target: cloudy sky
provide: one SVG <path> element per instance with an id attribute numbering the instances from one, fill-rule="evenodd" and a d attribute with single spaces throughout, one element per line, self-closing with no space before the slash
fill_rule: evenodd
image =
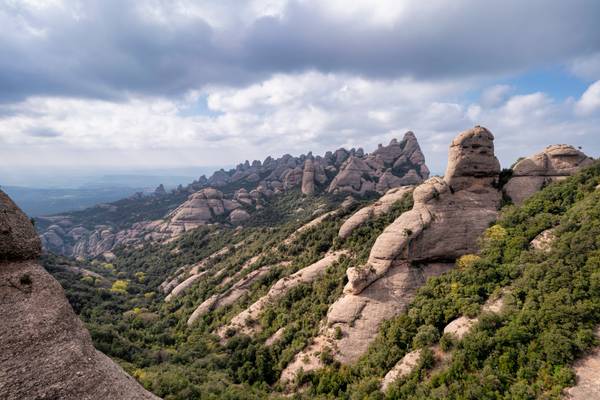
<path id="1" fill-rule="evenodd" d="M 367 152 L 410 129 L 417 135 L 432 171 L 441 172 L 445 167 L 447 146 L 454 135 L 478 123 L 487 127 L 496 135 L 496 150 L 504 165 L 553 143 L 572 143 L 596 158 L 600 155 L 600 5 L 598 1 L 507 0 L 497 1 L 465 0 L 437 1 L 401 0 L 216 0 L 212 1 L 170 0 L 0 0 L 0 168 L 36 168 L 47 171 L 68 167 L 97 169 L 231 165 L 246 159 L 264 159 L 267 155 L 296 154 L 362 146 Z"/>

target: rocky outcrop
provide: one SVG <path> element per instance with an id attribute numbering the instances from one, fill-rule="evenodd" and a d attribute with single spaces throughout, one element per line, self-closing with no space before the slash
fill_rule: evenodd
<path id="1" fill-rule="evenodd" d="M 496 217 L 502 195 L 496 188 L 500 168 L 499 163 L 493 152 L 493 135 L 483 127 L 477 127 L 459 135 L 450 146 L 448 167 L 444 179 L 435 177 L 418 186 L 413 193 L 414 204 L 413 209 L 401 215 L 378 237 L 371 251 L 369 259 L 365 266 L 349 269 L 346 292 L 358 294 L 370 284 L 385 274 L 395 259 L 399 257 L 412 261 L 425 262 L 440 260 L 453 260 L 464 254 L 476 251 L 478 238 Z"/>
<path id="2" fill-rule="evenodd" d="M 386 392 L 391 385 L 399 379 L 408 375 L 415 369 L 419 362 L 421 357 L 422 349 L 418 349 L 413 351 L 406 354 L 384 377 L 381 384 L 381 391 Z"/>
<path id="3" fill-rule="evenodd" d="M 395 204 L 400 201 L 415 188 L 412 186 L 401 186 L 388 190 L 387 193 L 374 203 L 359 210 L 346 220 L 340 228 L 338 235 L 340 238 L 345 239 L 351 235 L 354 230 L 363 225 L 369 220 L 389 213 Z"/>
<path id="4" fill-rule="evenodd" d="M 401 359 L 396 364 L 383 378 L 381 384 L 381 391 L 386 392 L 392 384 L 399 379 L 408 375 L 415 369 L 419 362 L 422 353 L 422 349 L 417 349 L 408 353 Z M 455 340 L 461 341 L 467 334 L 471 332 L 474 326 L 479 322 L 479 318 L 470 318 L 463 315 L 447 324 L 443 331 L 444 335 L 449 335 Z M 507 290 L 503 289 L 498 295 L 490 297 L 482 307 L 482 312 L 487 313 L 501 313 L 504 304 L 503 297 Z M 443 351 L 440 345 L 437 344 L 429 347 L 433 354 L 438 371 L 443 363 L 447 366 L 453 354 Z"/>
<path id="5" fill-rule="evenodd" d="M 59 220 L 48 228 L 40 236 L 45 249 L 58 253 L 71 255 L 77 257 L 96 257 L 110 254 L 115 247 L 124 245 L 128 246 L 140 244 L 145 241 L 170 241 L 183 234 L 199 227 L 228 220 L 231 224 L 238 225 L 249 219 L 250 215 L 246 209 L 253 209 L 261 203 L 263 195 L 260 191 L 254 190 L 249 193 L 243 189 L 236 193 L 232 198 L 228 198 L 219 190 L 212 188 L 205 188 L 190 195 L 187 200 L 166 215 L 163 219 L 137 222 L 127 229 L 117 230 L 108 225 L 96 225 L 92 231 L 80 226 L 72 226 L 64 227 L 59 224 L 68 221 L 68 219 Z"/>
<path id="6" fill-rule="evenodd" d="M 556 240 L 555 228 L 551 228 L 543 231 L 539 234 L 531 241 L 530 246 L 532 249 L 539 250 L 545 252 L 549 252 L 552 247 L 552 243 Z"/>
<path id="7" fill-rule="evenodd" d="M 402 214 L 378 237 L 371 250 L 369 258 L 365 265 L 349 268 L 347 272 L 348 280 L 343 296 L 330 307 L 325 326 L 314 343 L 325 343 L 334 350 L 333 356 L 342 363 L 355 362 L 365 351 L 375 337 L 382 322 L 402 312 L 413 297 L 415 292 L 428 278 L 447 271 L 453 267 L 453 261 L 464 254 L 477 252 L 477 240 L 489 225 L 496 218 L 501 199 L 501 193 L 497 188 L 500 166 L 493 149 L 493 136 L 487 129 L 478 126 L 458 135 L 450 145 L 448 167 L 444 178 L 434 177 L 417 186 L 413 192 L 414 206 L 411 210 Z M 295 359 L 314 357 L 323 348 L 314 344 L 297 355 Z M 341 339 L 336 338 L 332 331 L 337 327 L 343 334 Z"/>
<path id="8" fill-rule="evenodd" d="M 512 169 L 512 177 L 504 187 L 505 194 L 510 197 L 513 202 L 518 205 L 524 202 L 528 198 L 548 184 L 565 178 L 572 175 L 580 169 L 591 164 L 594 160 L 587 156 L 582 152 L 572 146 L 564 144 L 547 146 L 543 151 L 532 156 L 523 159 L 517 162 Z"/>
<path id="9" fill-rule="evenodd" d="M 230 212 L 241 207 L 240 204 L 233 200 L 224 199 L 223 193 L 213 188 L 208 188 L 199 191 L 191 195 L 186 202 L 167 215 L 166 219 L 168 220 L 167 224 L 159 229 L 163 231 L 168 230 L 176 233 L 188 231 L 209 223 L 214 221 L 218 217 Z"/>
<path id="10" fill-rule="evenodd" d="M 387 147 L 380 145 L 376 151 L 364 157 L 353 155 L 348 158 L 340 168 L 339 172 L 335 177 L 328 188 L 328 192 L 344 192 L 362 195 L 366 193 L 376 191 L 383 193 L 393 187 L 418 184 L 429 177 L 429 171 L 425 165 L 423 154 L 413 133 L 408 131 L 400 143 L 394 138 Z"/>
<path id="11" fill-rule="evenodd" d="M 315 170 L 314 161 L 310 158 L 305 161 L 304 166 L 302 178 L 302 185 L 301 189 L 302 193 L 306 195 L 310 195 L 314 194 L 315 188 Z"/>
<path id="12" fill-rule="evenodd" d="M 288 245 L 292 243 L 303 233 L 317 226 L 327 219 L 337 216 L 346 212 L 355 204 L 355 200 L 349 196 L 342 203 L 338 209 L 334 210 L 324 213 L 308 222 L 297 229 L 287 238 L 284 240 L 284 244 Z"/>
<path id="13" fill-rule="evenodd" d="M 471 328 L 479 321 L 474 318 L 470 318 L 466 316 L 461 316 L 452 321 L 444 328 L 443 333 L 451 336 L 458 340 L 462 340 L 465 335 L 470 332 Z"/>
<path id="14" fill-rule="evenodd" d="M 194 283 L 207 274 L 208 271 L 203 271 L 191 275 L 176 286 L 173 289 L 165 298 L 165 302 L 169 302 L 179 297 L 185 293 Z"/>
<path id="15" fill-rule="evenodd" d="M 447 264 L 439 263 L 416 267 L 405 261 L 397 261 L 394 266 L 386 275 L 369 286 L 359 295 L 345 293 L 329 308 L 325 323 L 319 334 L 307 348 L 298 353 L 282 373 L 281 381 L 292 381 L 301 368 L 306 372 L 323 367 L 319 354 L 326 349 L 331 349 L 332 353 L 336 360 L 346 364 L 356 362 L 367 349 L 369 345 L 376 336 L 383 321 L 390 319 L 402 312 L 412 300 L 417 289 L 423 285 L 429 277 L 436 276 L 453 268 L 453 264 Z M 301 360 L 310 360 L 306 364 Z M 341 338 L 337 333 L 338 329 L 341 334 Z"/>
<path id="16" fill-rule="evenodd" d="M 264 266 L 249 273 L 240 280 L 234 284 L 231 288 L 220 294 L 216 294 L 210 297 L 198 306 L 189 318 L 187 322 L 188 325 L 192 325 L 196 320 L 209 312 L 234 304 L 238 300 L 249 292 L 253 284 L 268 275 L 271 270 L 271 266 Z"/>
<path id="17" fill-rule="evenodd" d="M 0 261 L 5 260 L 22 260 L 36 258 L 41 253 L 41 246 L 33 225 L 27 217 L 18 207 L 4 192 L 0 190 Z"/>
<path id="18" fill-rule="evenodd" d="M 37 399 L 159 399 L 148 392 L 108 357 L 94 349 L 90 335 L 69 304 L 59 283 L 33 260 L 40 254 L 40 243 L 29 220 L 4 193 L 0 191 L 0 260 L 0 313 L 2 320 L 0 327 L 0 391 L 3 399 L 12 400 Z"/>

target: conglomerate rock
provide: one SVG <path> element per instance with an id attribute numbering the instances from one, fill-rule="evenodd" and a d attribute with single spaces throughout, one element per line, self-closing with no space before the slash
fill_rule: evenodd
<path id="1" fill-rule="evenodd" d="M 504 187 L 505 192 L 515 204 L 519 205 L 528 198 L 548 184 L 552 182 L 558 181 L 572 175 L 580 169 L 591 164 L 594 160 L 572 146 L 564 144 L 558 144 L 546 147 L 542 152 L 536 154 L 518 161 L 512 169 L 512 177 Z"/>
<path id="2" fill-rule="evenodd" d="M 109 358 L 94 348 L 90 335 L 73 311 L 59 283 L 34 260 L 40 253 L 40 243 L 30 221 L 4 193 L 0 192 L 0 223 L 2 239 L 0 246 L 2 258 L 0 262 L 0 397 L 7 400 L 60 399 L 72 400 L 89 399 L 159 399 L 146 390 Z"/>

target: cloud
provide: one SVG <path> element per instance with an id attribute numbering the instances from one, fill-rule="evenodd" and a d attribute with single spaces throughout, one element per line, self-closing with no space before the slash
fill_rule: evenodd
<path id="1" fill-rule="evenodd" d="M 488 107 L 493 107 L 502 103 L 513 89 L 508 85 L 502 85 L 498 84 L 500 85 L 495 85 L 488 88 L 483 91 L 480 97 L 480 100 L 482 104 Z"/>
<path id="2" fill-rule="evenodd" d="M 577 112 L 581 115 L 588 115 L 600 111 L 600 80 L 598 80 L 587 88 L 587 89 L 576 104 L 576 108 Z"/>
<path id="3" fill-rule="evenodd" d="M 50 128 L 44 127 L 33 127 L 26 129 L 24 132 L 28 135 L 33 137 L 44 138 L 53 138 L 58 137 L 62 135 L 62 133 Z"/>
<path id="4" fill-rule="evenodd" d="M 298 154 L 313 151 L 316 155 L 341 147 L 362 147 L 368 152 L 411 129 L 415 132 L 425 153 L 428 165 L 435 172 L 442 173 L 446 165 L 448 144 L 456 134 L 477 124 L 485 125 L 495 134 L 497 150 L 504 165 L 509 165 L 520 156 L 532 154 L 553 143 L 570 143 L 583 146 L 585 151 L 597 157 L 600 153 L 596 127 L 600 122 L 598 114 L 581 116 L 576 113 L 577 102 L 556 100 L 542 91 L 509 96 L 491 106 L 461 98 L 461 94 L 474 89 L 470 81 L 427 82 L 404 78 L 384 81 L 370 80 L 356 75 L 326 74 L 312 71 L 293 75 L 281 74 L 243 88 L 215 87 L 175 100 L 133 96 L 120 103 L 104 100 L 35 97 L 10 106 L 10 115 L 0 120 L 0 159 L 8 165 L 103 165 L 158 168 L 165 167 L 211 165 L 231 165 L 244 160 L 263 159 L 268 155 L 277 156 L 287 153 Z M 26 133 L 39 127 L 62 133 L 59 141 L 42 141 Z M 180 112 L 196 105 L 205 101 L 211 115 L 189 115 Z"/>
<path id="5" fill-rule="evenodd" d="M 383 1 L 375 3 L 366 0 L 325 2 L 314 0 L 272 0 L 201 2 L 188 0 L 139 2 L 131 0 L 93 0 L 82 2 L 71 0 L 4 2 L 0 5 L 0 22 L 4 28 L 0 44 L 0 100 L 11 102 L 34 96 L 65 96 L 123 100 L 132 95 L 174 97 L 212 85 L 245 86 L 266 80 L 276 74 L 292 74 L 315 70 L 324 73 L 347 73 L 373 79 L 396 79 L 404 77 L 435 80 L 513 73 L 537 66 L 583 59 L 591 54 L 600 53 L 600 31 L 595 17 L 600 14 L 600 3 L 591 0 L 557 1 L 534 0 L 527 2 L 512 0 L 491 3 L 474 0 L 458 0 L 450 3 L 411 1 Z M 575 70 L 586 69 L 584 61 L 573 61 Z M 552 46 L 539 46 L 541 41 Z"/>
<path id="6" fill-rule="evenodd" d="M 592 80 L 596 80 L 600 79 L 600 52 L 589 55 L 585 55 L 577 58 L 573 60 L 569 63 L 569 67 L 572 73 L 582 78 Z"/>

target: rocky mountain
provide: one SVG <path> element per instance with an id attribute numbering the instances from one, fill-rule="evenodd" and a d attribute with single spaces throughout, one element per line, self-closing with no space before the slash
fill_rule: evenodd
<path id="1" fill-rule="evenodd" d="M 125 225 L 110 216 L 100 223 L 94 223 L 93 218 L 86 218 L 86 212 L 59 215 L 38 219 L 43 247 L 55 253 L 84 258 L 102 255 L 111 259 L 113 248 L 124 245 L 135 245 L 145 241 L 162 241 L 171 240 L 182 233 L 204 225 L 216 223 L 240 224 L 247 220 L 254 211 L 261 208 L 272 196 L 288 191 L 298 189 L 306 196 L 324 192 L 336 194 L 343 193 L 361 196 L 378 193 L 383 195 L 389 188 L 417 184 L 429 177 L 429 171 L 425 164 L 425 159 L 414 134 L 408 131 L 401 141 L 394 139 L 386 146 L 381 145 L 372 154 L 365 154 L 362 149 L 346 150 L 342 148 L 316 157 L 310 153 L 296 157 L 287 154 L 277 159 L 268 156 L 264 161 L 246 162 L 229 171 L 218 170 L 209 178 L 203 176 L 197 181 L 168 195 L 161 184 L 151 196 L 131 199 L 129 203 L 141 203 L 138 208 L 157 208 L 165 213 L 158 218 L 148 219 L 148 214 L 142 213 Z M 121 204 L 117 202 L 99 206 L 116 215 L 120 214 L 122 207 L 135 208 L 133 204 Z M 171 209 L 165 208 L 161 204 L 177 202 L 183 194 L 188 194 L 188 198 Z"/>
<path id="2" fill-rule="evenodd" d="M 263 399 L 268 398 L 328 399 L 335 398 L 443 399 L 462 398 L 594 398 L 597 391 L 598 353 L 595 336 L 600 320 L 600 163 L 569 145 L 554 145 L 503 170 L 493 150 L 502 139 L 480 125 L 458 134 L 449 145 L 445 176 L 428 178 L 423 156 L 412 133 L 369 154 L 356 150 L 247 162 L 230 171 L 218 171 L 174 192 L 140 196 L 88 210 L 88 214 L 53 217 L 53 228 L 38 220 L 44 238 L 53 231 L 63 239 L 79 233 L 80 259 L 47 253 L 42 264 L 64 285 L 69 301 L 87 325 L 95 346 L 118 361 L 146 388 L 160 397 L 178 399 L 215 398 Z M 33 310 L 24 310 L 36 320 L 43 318 Z"/>
<path id="3" fill-rule="evenodd" d="M 120 367 L 109 358 L 94 348 L 90 335 L 69 304 L 59 283 L 35 261 L 41 253 L 40 241 L 30 221 L 5 193 L 0 191 L 0 313 L 2 321 L 0 325 L 0 392 L 5 400 L 42 399 L 159 399 L 144 389 Z"/>

